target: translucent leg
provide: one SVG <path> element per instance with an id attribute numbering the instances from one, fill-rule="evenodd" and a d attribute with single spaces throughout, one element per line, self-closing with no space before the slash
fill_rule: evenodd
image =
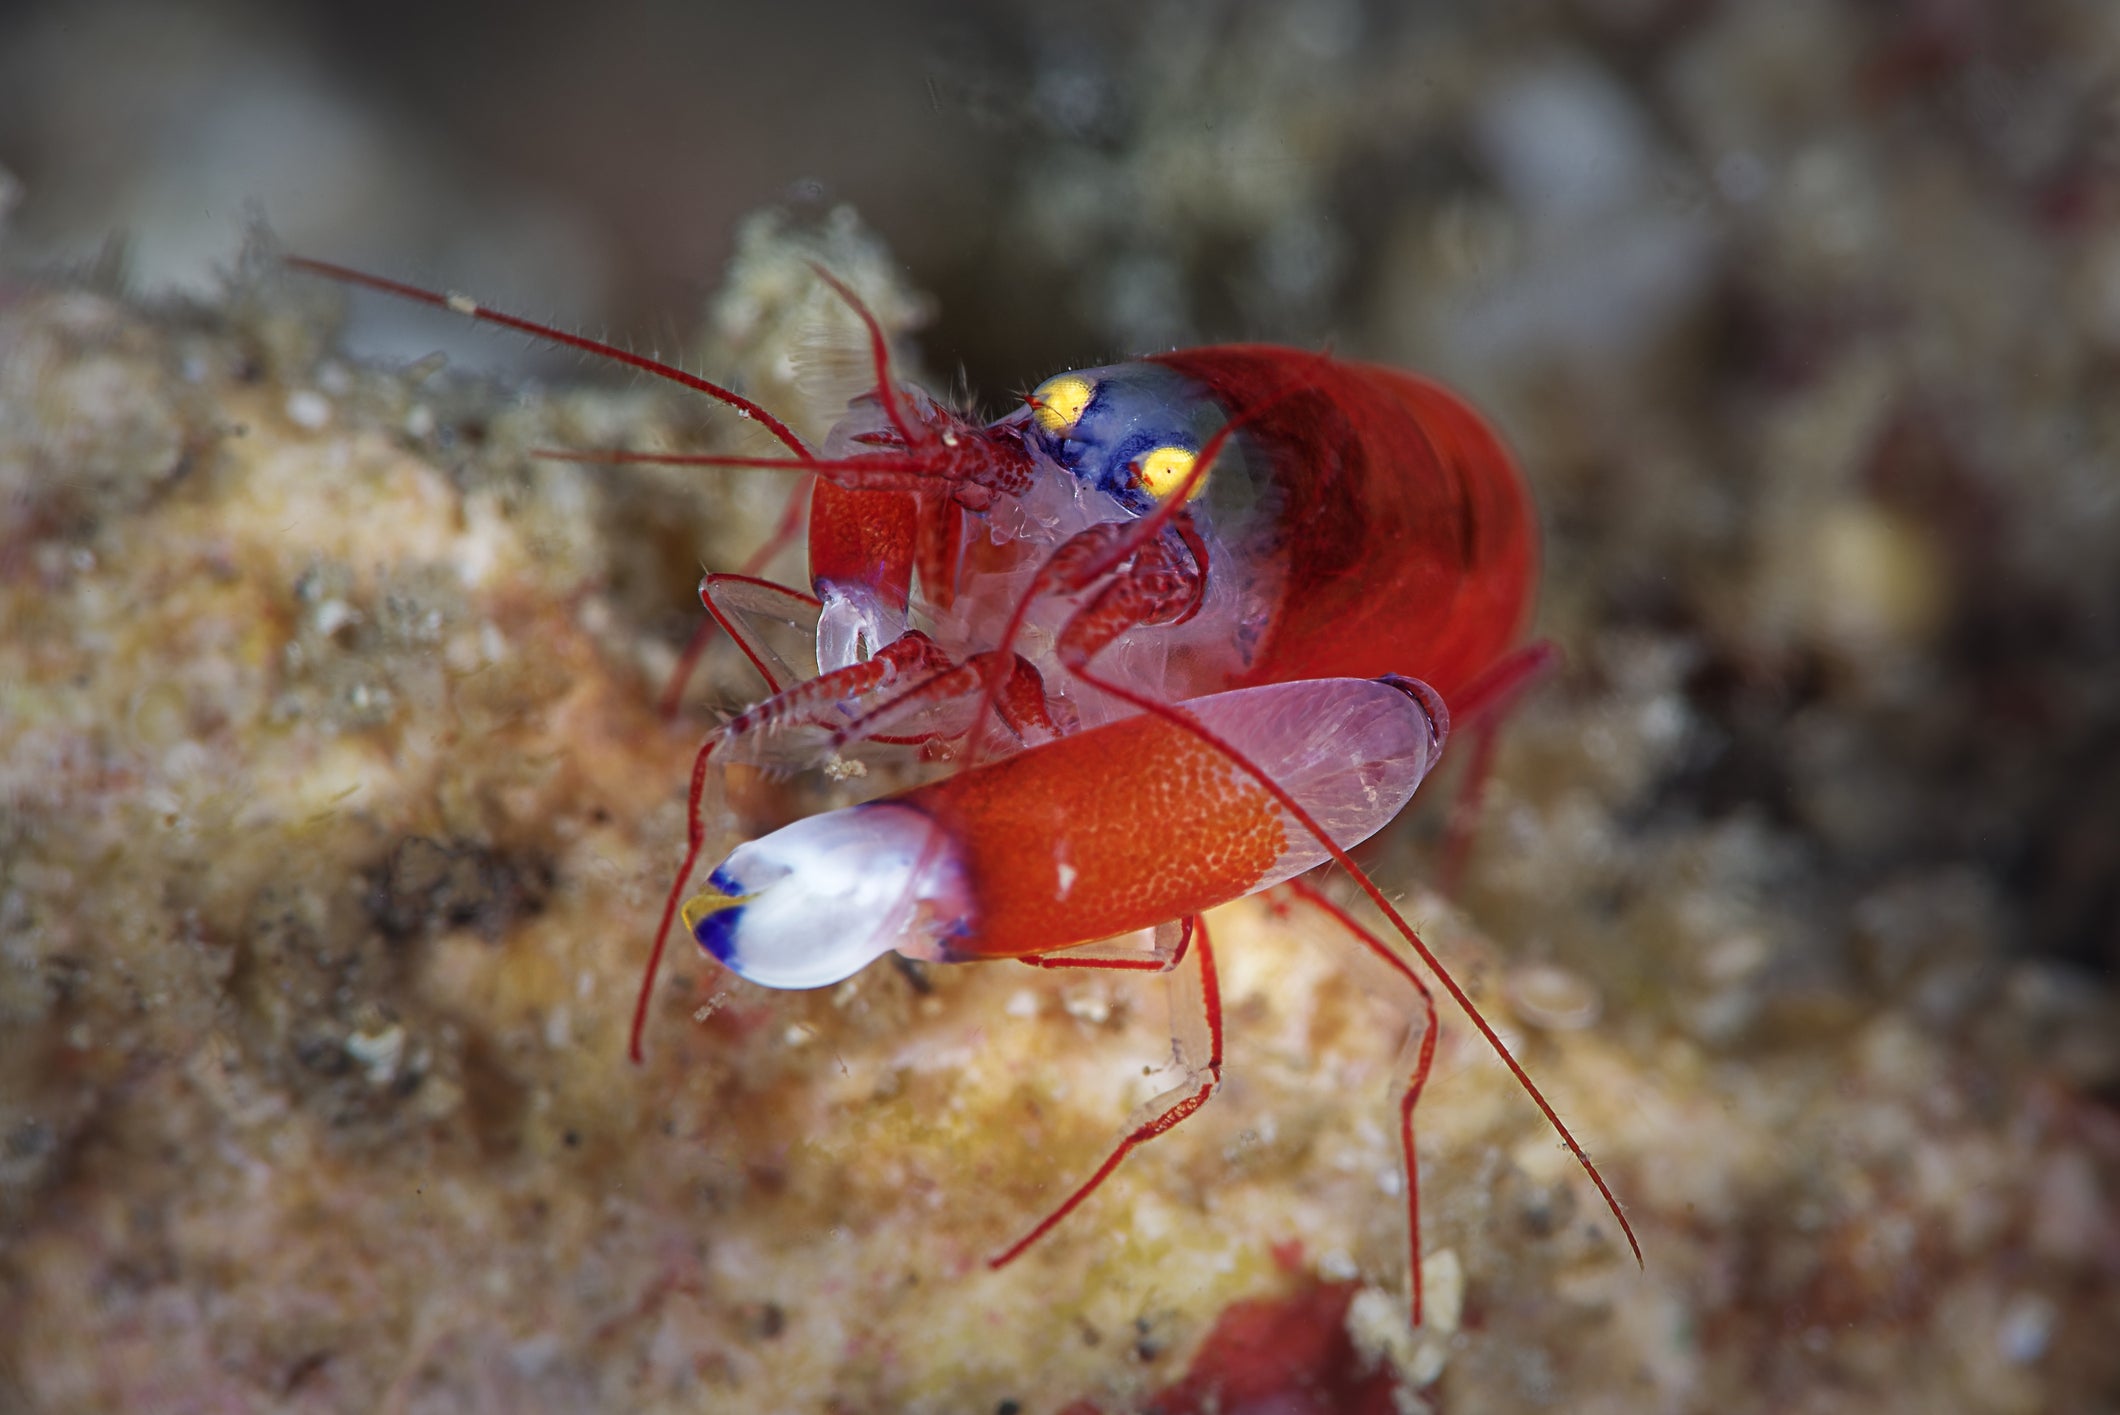
<path id="1" fill-rule="evenodd" d="M 1455 897 L 1477 832 L 1499 731 L 1528 690 L 1560 667 L 1559 649 L 1548 641 L 1538 641 L 1507 654 L 1458 694 L 1458 701 L 1450 704 L 1453 724 L 1471 735 L 1471 755 L 1448 818 L 1439 886 L 1445 897 Z"/>
<path id="2" fill-rule="evenodd" d="M 1187 920 L 1171 963 L 1173 1043 L 1178 1062 L 1188 1070 L 1185 1082 L 1148 1102 L 1129 1119 L 1126 1134 L 1092 1175 L 1017 1242 L 987 1262 L 990 1269 L 999 1269 L 1012 1262 L 1087 1200 L 1136 1146 L 1168 1132 L 1199 1109 L 1219 1086 L 1223 1061 L 1223 1030 L 1218 979 L 1204 922 L 1196 918 Z M 1138 965 L 1122 961 L 1082 957 L 1070 960 L 1062 956 L 1043 963 L 1055 967 L 1124 968 Z M 1197 959 L 1196 970 L 1180 967 L 1188 953 Z"/>
<path id="3" fill-rule="evenodd" d="M 811 477 L 804 476 L 791 491 L 779 520 L 767 540 L 741 565 L 738 574 L 746 580 L 755 580 L 776 555 L 792 543 L 800 532 L 811 489 Z M 678 715 L 685 689 L 719 624 L 712 614 L 699 622 L 683 650 L 660 699 L 659 710 L 665 721 L 672 720 Z M 750 653 L 754 663 L 758 663 L 758 655 Z"/>
<path id="4" fill-rule="evenodd" d="M 748 574 L 710 574 L 702 581 L 701 596 L 712 623 L 727 632 L 765 680 L 770 694 L 780 694 L 801 680 L 816 676 L 814 653 L 815 627 L 822 605 L 816 597 Z"/>

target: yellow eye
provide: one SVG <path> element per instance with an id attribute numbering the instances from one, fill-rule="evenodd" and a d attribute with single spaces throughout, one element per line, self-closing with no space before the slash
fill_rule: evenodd
<path id="1" fill-rule="evenodd" d="M 1091 381 L 1078 375 L 1060 375 L 1048 380 L 1033 393 L 1030 400 L 1037 420 L 1047 431 L 1056 433 L 1064 431 L 1077 423 L 1094 396 L 1095 388 Z"/>
<path id="2" fill-rule="evenodd" d="M 1192 473 L 1196 460 L 1195 452 L 1176 446 L 1165 446 L 1154 449 L 1137 462 L 1141 485 L 1160 501 L 1174 494 Z M 1194 483 L 1188 499 L 1196 498 L 1205 488 L 1207 478 L 1203 475 Z"/>

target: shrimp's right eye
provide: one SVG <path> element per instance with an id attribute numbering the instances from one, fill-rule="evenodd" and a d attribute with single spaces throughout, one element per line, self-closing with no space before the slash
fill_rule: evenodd
<path id="1" fill-rule="evenodd" d="M 1040 425 L 1049 433 L 1063 433 L 1077 424 L 1093 399 L 1096 391 L 1092 381 L 1079 375 L 1063 374 L 1048 380 L 1039 386 L 1028 400 Z"/>
<path id="2" fill-rule="evenodd" d="M 1198 454 L 1181 446 L 1163 446 L 1150 451 L 1134 464 L 1140 483 L 1158 501 L 1167 500 L 1192 477 Z M 1205 490 L 1207 478 L 1203 475 L 1194 480 L 1187 500 L 1195 499 Z"/>

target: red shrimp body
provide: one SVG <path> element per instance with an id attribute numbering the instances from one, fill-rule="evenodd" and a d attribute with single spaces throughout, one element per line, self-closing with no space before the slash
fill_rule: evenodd
<path id="1" fill-rule="evenodd" d="M 1245 455 L 1269 468 L 1280 501 L 1271 538 L 1246 551 L 1277 562 L 1285 587 L 1260 630 L 1260 645 L 1230 686 L 1336 676 L 1417 675 L 1449 700 L 1512 646 L 1527 619 L 1537 567 L 1532 503 L 1511 460 L 1486 424 L 1451 392 L 1405 372 L 1267 346 L 1227 346 L 1165 353 L 1148 359 L 1190 378 L 1232 416 L 1256 408 L 1236 433 Z"/>
<path id="2" fill-rule="evenodd" d="M 1241 756 L 1322 819 L 1349 792 L 1369 793 L 1390 774 L 1402 789 L 1358 828 L 1327 826 L 1335 844 L 1353 845 L 1394 815 L 1435 759 L 1448 703 L 1505 656 L 1520 630 L 1533 591 L 1534 535 L 1528 495 L 1502 446 L 1475 413 L 1441 387 L 1395 370 L 1254 345 L 1176 352 L 1053 378 L 1024 407 L 984 428 L 944 421 L 949 415 L 911 394 L 911 439 L 870 399 L 832 435 L 839 447 L 898 444 L 910 460 L 922 431 L 957 451 L 979 473 L 981 448 L 1013 479 L 973 513 L 945 577 L 951 594 L 915 593 L 914 623 L 927 626 L 944 661 L 1020 652 L 1036 668 L 1040 707 L 1084 725 L 1077 733 L 894 799 L 786 828 L 731 855 L 686 916 L 699 943 L 742 975 L 778 987 L 837 981 L 891 948 L 929 959 L 1036 955 L 1160 923 L 1254 893 L 1326 857 L 1308 831 L 1231 758 Z M 884 559 L 818 578 L 825 622 L 876 604 L 901 617 L 904 562 Z M 930 492 L 845 491 L 826 481 L 817 510 L 862 500 L 894 515 L 869 524 L 877 537 L 918 538 L 918 519 L 962 508 Z M 1331 743 L 1349 681 L 1415 675 L 1441 702 L 1415 704 L 1373 681 L 1357 684 L 1394 719 Z M 931 731 L 966 731 L 965 705 L 986 681 L 963 670 L 948 694 L 912 689 L 910 723 Z M 1214 716 L 1222 751 L 1150 712 L 1147 704 L 1183 703 Z M 846 693 L 880 694 L 884 674 L 860 663 L 839 669 Z M 794 689 L 803 710 L 823 719 L 843 697 L 819 704 L 812 684 Z M 812 530 L 813 549 L 853 538 L 837 524 Z M 1052 567 L 1079 553 L 1091 567 L 1073 579 Z M 1158 580 L 1140 587 L 1140 566 L 1156 550 Z M 890 642 L 892 618 L 878 616 L 870 641 Z"/>
<path id="3" fill-rule="evenodd" d="M 955 658 L 1002 646 L 1022 652 L 1038 667 L 1052 696 L 1073 703 L 1090 723 L 1128 712 L 1083 682 L 1067 655 L 1067 623 L 1098 586 L 1032 597 L 1027 632 L 1005 646 L 997 638 L 1050 556 L 1089 526 L 1146 517 L 1160 504 L 1141 467 L 1162 452 L 1189 458 L 1217 441 L 1217 453 L 1166 535 L 1179 574 L 1197 577 L 1198 600 L 1186 614 L 1117 621 L 1094 649 L 1103 673 L 1164 703 L 1243 686 L 1317 678 L 1411 673 L 1451 700 L 1507 652 L 1523 630 L 1533 594 L 1537 560 L 1534 509 L 1513 462 L 1486 424 L 1450 391 L 1403 372 L 1275 346 L 1227 346 L 1180 351 L 1049 379 L 1025 407 L 983 428 L 963 428 L 1012 467 L 1028 467 L 1020 489 L 981 509 L 949 569 L 950 595 L 915 600 L 939 643 Z"/>

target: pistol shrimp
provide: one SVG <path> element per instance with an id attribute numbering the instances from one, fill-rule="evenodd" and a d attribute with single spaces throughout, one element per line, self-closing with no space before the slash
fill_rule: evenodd
<path id="1" fill-rule="evenodd" d="M 1223 1056 L 1219 989 L 1203 911 L 1281 883 L 1332 918 L 1409 983 L 1424 1011 L 1417 1055 L 1400 1097 L 1414 1324 L 1422 1304 L 1414 1112 L 1434 1056 L 1438 1013 L 1420 971 L 1301 875 L 1329 861 L 1345 871 L 1480 1033 L 1575 1157 L 1641 1261 L 1640 1244 L 1603 1175 L 1461 986 L 1347 851 L 1393 819 L 1437 761 L 1453 716 L 1477 724 L 1469 793 L 1477 787 L 1499 710 L 1552 655 L 1519 642 L 1537 577 L 1534 512 L 1514 463 L 1479 416 L 1446 389 L 1407 373 L 1291 349 L 1245 345 L 1185 350 L 1050 377 L 1013 412 L 983 425 L 892 379 L 884 334 L 856 297 L 820 270 L 866 323 L 877 382 L 817 449 L 741 394 L 654 360 L 471 303 L 321 262 L 293 260 L 295 268 L 449 309 L 632 366 L 711 396 L 762 427 L 787 455 L 750 457 L 589 452 L 558 454 L 582 461 L 776 467 L 809 475 L 809 593 L 742 574 L 708 574 L 701 600 L 766 679 L 771 694 L 707 739 L 691 772 L 688 855 L 667 899 L 635 1011 L 629 1050 L 637 1062 L 657 963 L 677 917 L 703 950 L 748 981 L 806 989 L 839 982 L 888 951 L 937 962 L 1011 958 L 1044 967 L 1180 969 L 1199 1021 L 1178 1043 L 1188 1082 L 1150 1105 L 1094 1174 L 989 1265 L 1007 1265 L 1089 1198 L 1132 1149 L 1194 1113 L 1218 1087 Z M 735 849 L 687 899 L 705 837 L 701 798 L 714 763 L 867 741 L 962 745 L 962 770 L 907 792 L 803 819 Z M 815 634 L 817 672 L 803 678 L 774 647 L 776 625 Z M 1087 947 L 1152 929 L 1153 952 Z"/>

